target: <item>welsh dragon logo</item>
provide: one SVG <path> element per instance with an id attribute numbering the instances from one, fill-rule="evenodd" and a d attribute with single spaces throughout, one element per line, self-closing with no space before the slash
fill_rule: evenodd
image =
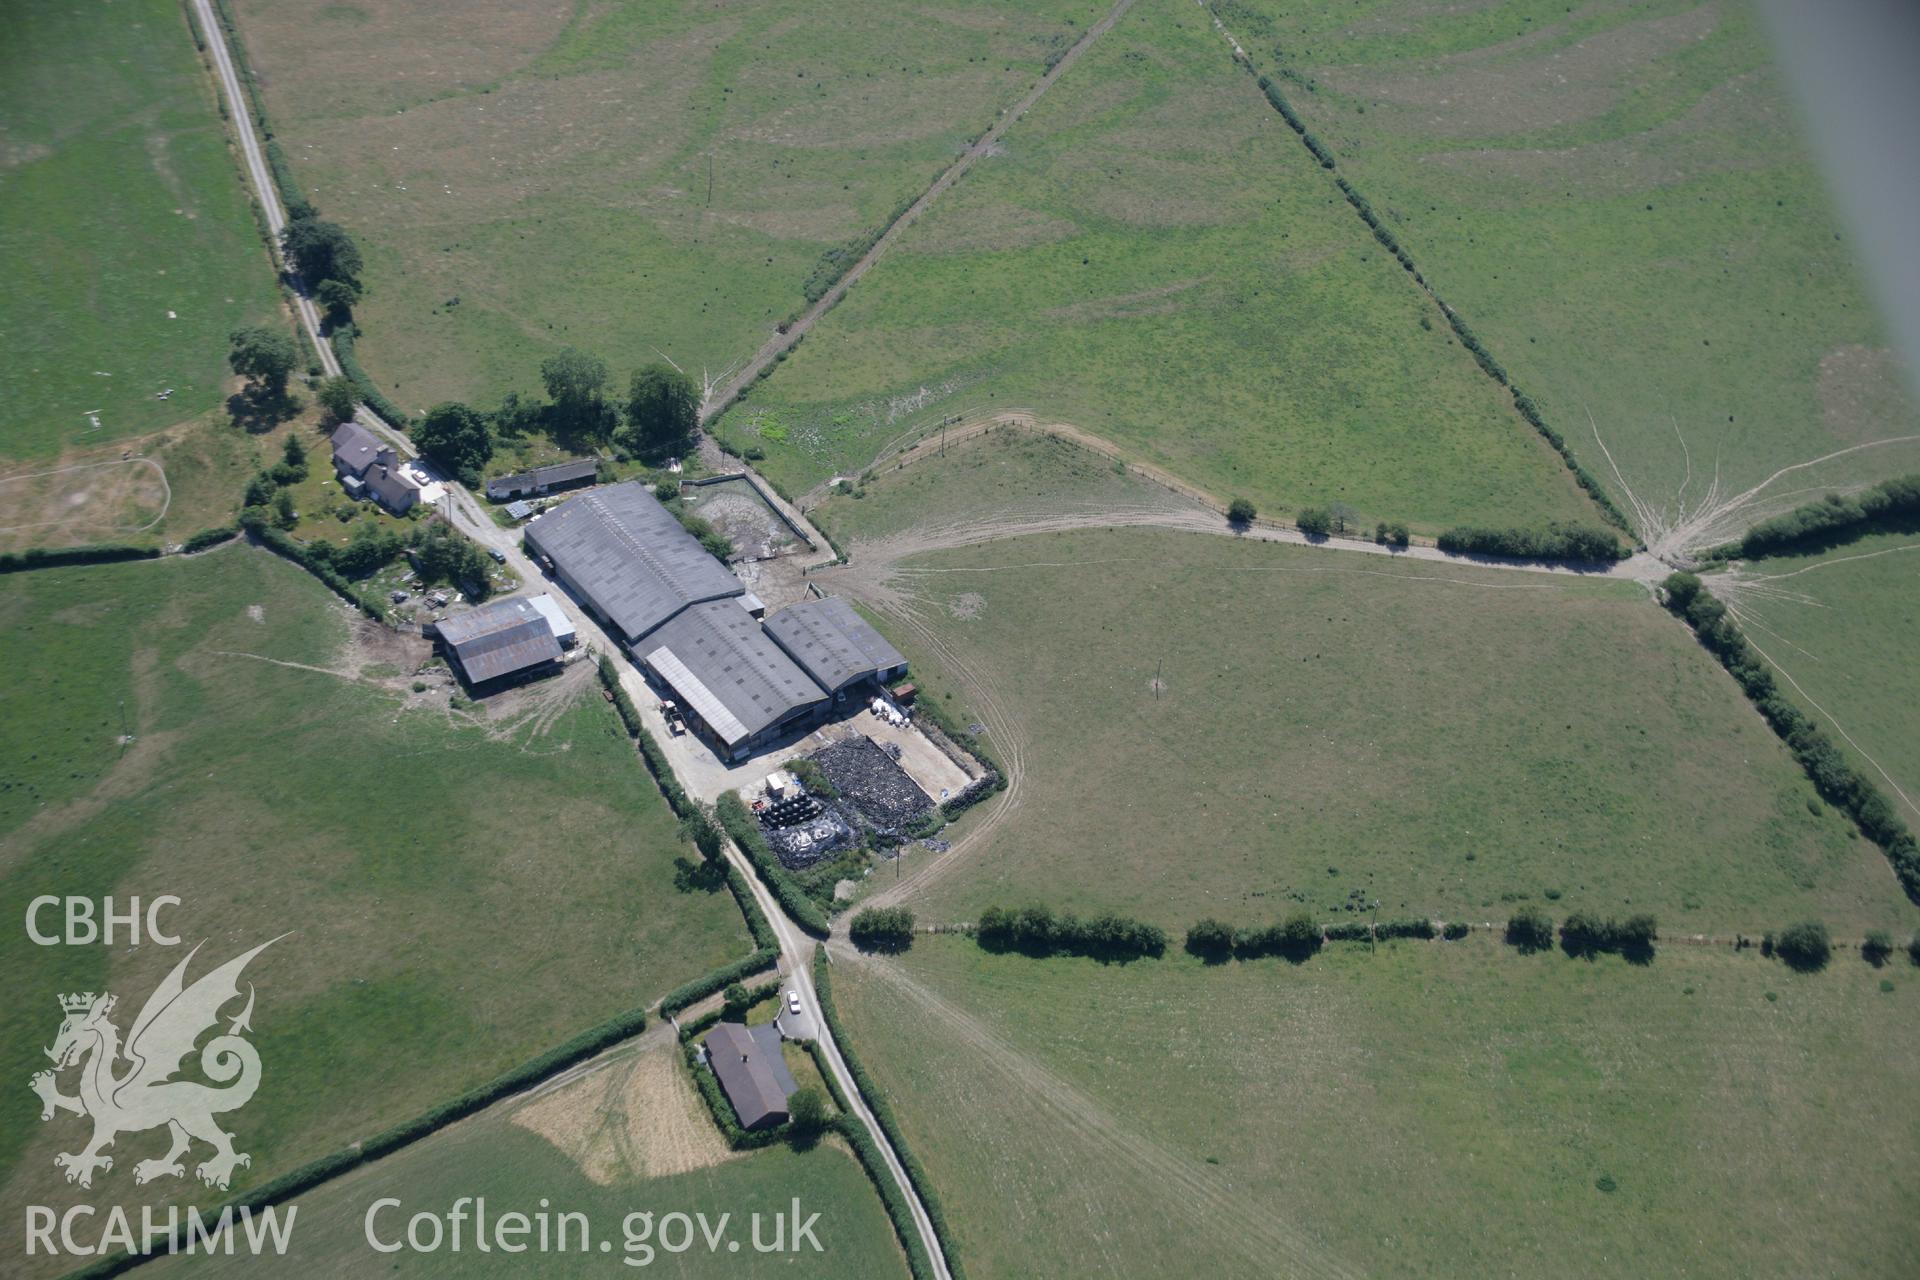
<path id="1" fill-rule="evenodd" d="M 197 1176 L 207 1185 L 226 1190 L 235 1168 L 251 1164 L 249 1155 L 235 1151 L 232 1139 L 214 1120 L 215 1115 L 238 1110 L 253 1097 L 262 1075 L 258 1052 L 240 1033 L 249 1031 L 255 996 L 248 983 L 245 1008 L 200 1050 L 200 1071 L 222 1088 L 174 1078 L 202 1035 L 219 1024 L 221 1008 L 240 995 L 239 978 L 246 965 L 277 938 L 243 954 L 187 985 L 184 975 L 199 946 L 174 968 L 146 1001 L 123 1042 L 111 1016 L 118 1000 L 111 994 L 78 993 L 59 997 L 64 1017 L 53 1046 L 45 1050 L 55 1067 L 35 1073 L 29 1084 L 42 1101 L 42 1121 L 66 1111 L 93 1120 L 93 1136 L 81 1151 L 54 1157 L 69 1182 L 90 1188 L 95 1170 L 110 1171 L 114 1160 L 102 1152 L 121 1134 L 166 1126 L 172 1145 L 162 1158 L 140 1160 L 133 1169 L 136 1184 L 185 1173 L 181 1161 L 195 1138 L 214 1147 L 213 1156 L 196 1167 Z M 78 1094 L 70 1096 L 59 1091 L 57 1073 L 79 1067 Z"/>

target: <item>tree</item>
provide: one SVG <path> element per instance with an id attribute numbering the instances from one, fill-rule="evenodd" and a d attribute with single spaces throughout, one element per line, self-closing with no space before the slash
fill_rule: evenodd
<path id="1" fill-rule="evenodd" d="M 1216 919 L 1208 918 L 1195 923 L 1187 932 L 1185 945 L 1188 952 L 1210 963 L 1218 963 L 1227 959 L 1233 950 L 1234 935 L 1231 927 Z"/>
<path id="2" fill-rule="evenodd" d="M 370 575 L 391 561 L 401 551 L 402 543 L 398 535 L 381 529 L 373 523 L 362 523 L 356 529 L 346 545 L 335 553 L 335 565 L 345 576 L 357 578 Z"/>
<path id="3" fill-rule="evenodd" d="M 1334 532 L 1345 533 L 1358 524 L 1358 512 L 1346 502 L 1334 502 L 1328 510 Z"/>
<path id="4" fill-rule="evenodd" d="M 1506 926 L 1505 941 L 1522 951 L 1530 953 L 1550 948 L 1553 942 L 1554 924 L 1552 918 L 1536 906 L 1528 905 L 1522 907 L 1511 916 Z"/>
<path id="5" fill-rule="evenodd" d="M 1863 958 L 1875 967 L 1883 966 L 1892 953 L 1893 945 L 1890 932 L 1881 928 L 1868 932 L 1862 944 L 1861 950 Z"/>
<path id="6" fill-rule="evenodd" d="M 287 379 L 297 364 L 298 354 L 292 339 L 282 330 L 261 326 L 236 329 L 230 335 L 229 363 L 234 372 L 249 379 L 258 391 L 276 399 L 285 395 Z"/>
<path id="7" fill-rule="evenodd" d="M 745 987 L 739 981 L 727 985 L 723 992 L 723 1015 L 729 1017 L 737 1017 L 743 1015 L 749 1006 L 749 996 Z"/>
<path id="8" fill-rule="evenodd" d="M 273 479 L 268 473 L 263 471 L 251 476 L 243 492 L 243 506 L 252 507 L 264 506 L 271 501 L 276 485 Z"/>
<path id="9" fill-rule="evenodd" d="M 1831 956 L 1831 940 L 1826 926 L 1820 922 L 1809 921 L 1790 926 L 1780 934 L 1775 943 L 1775 951 L 1790 967 L 1805 971 L 1817 970 L 1825 966 Z"/>
<path id="10" fill-rule="evenodd" d="M 1296 523 L 1299 529 L 1310 536 L 1325 537 L 1332 529 L 1332 517 L 1327 508 L 1304 508 L 1299 512 Z"/>
<path id="11" fill-rule="evenodd" d="M 1387 526 L 1387 536 L 1386 540 L 1390 546 L 1397 548 L 1407 548 L 1410 544 L 1410 532 L 1405 524 L 1396 522 Z"/>
<path id="12" fill-rule="evenodd" d="M 291 490 L 281 488 L 275 494 L 273 500 L 274 522 L 279 529 L 287 530 L 292 528 L 299 522 Z"/>
<path id="13" fill-rule="evenodd" d="M 337 376 L 322 381 L 315 396 L 323 411 L 323 420 L 328 427 L 336 426 L 352 419 L 356 408 L 357 396 L 352 383 L 344 377 Z"/>
<path id="14" fill-rule="evenodd" d="M 351 309 L 362 297 L 362 289 L 356 281 L 330 278 L 321 281 L 314 289 L 314 297 L 326 311 L 329 321 L 335 325 L 350 319 Z"/>
<path id="15" fill-rule="evenodd" d="M 1292 914 L 1282 921 L 1278 930 L 1278 949 L 1282 955 L 1297 959 L 1303 959 L 1318 951 L 1322 944 L 1322 929 L 1309 913 L 1300 911 Z"/>
<path id="16" fill-rule="evenodd" d="M 849 927 L 849 937 L 860 950 L 898 952 L 911 948 L 914 935 L 915 917 L 909 909 L 902 907 L 889 908 L 865 908 L 855 915 Z"/>
<path id="17" fill-rule="evenodd" d="M 654 363 L 634 373 L 629 390 L 626 428 L 621 434 L 621 443 L 637 456 L 654 458 L 685 453 L 698 429 L 699 393 L 687 375 L 662 363 Z"/>
<path id="18" fill-rule="evenodd" d="M 817 1138 L 827 1125 L 828 1117 L 826 1102 L 823 1094 L 817 1087 L 809 1085 L 796 1090 L 788 1099 L 790 1132 L 797 1145 L 804 1145 Z"/>
<path id="19" fill-rule="evenodd" d="M 456 402 L 444 402 L 431 408 L 412 430 L 411 434 L 423 453 L 448 470 L 464 477 L 478 475 L 479 468 L 492 456 L 493 445 L 487 419 L 474 409 Z"/>
<path id="20" fill-rule="evenodd" d="M 571 425 L 585 425 L 600 407 L 608 375 L 607 365 L 597 357 L 569 346 L 542 361 L 540 372 L 548 394 Z"/>
<path id="21" fill-rule="evenodd" d="M 1237 527 L 1245 527 L 1251 524 L 1257 514 L 1255 506 L 1250 500 L 1243 497 L 1236 497 L 1229 504 L 1227 515 L 1230 524 Z"/>
<path id="22" fill-rule="evenodd" d="M 288 434 L 283 445 L 283 458 L 286 464 L 304 471 L 307 461 L 307 451 L 303 442 L 297 434 Z"/>
<path id="23" fill-rule="evenodd" d="M 286 256 L 316 292 L 324 281 L 356 282 L 363 266 L 360 251 L 342 227 L 332 222 L 307 216 L 289 221 L 282 232 L 282 247 Z"/>
<path id="24" fill-rule="evenodd" d="M 476 599 L 484 598 L 488 591 L 488 563 L 484 554 L 473 544 L 444 523 L 435 520 L 419 532 L 415 553 L 420 576 L 428 582 L 451 582 L 460 586 Z"/>

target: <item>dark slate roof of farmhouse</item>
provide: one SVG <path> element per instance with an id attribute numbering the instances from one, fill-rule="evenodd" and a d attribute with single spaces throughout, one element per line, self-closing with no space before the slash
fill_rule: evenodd
<path id="1" fill-rule="evenodd" d="M 402 472 L 397 459 L 378 461 L 368 467 L 361 478 L 367 487 L 387 506 L 404 510 L 418 500 L 420 486 Z M 390 450 L 382 449 L 382 454 L 391 459 Z"/>
<path id="2" fill-rule="evenodd" d="M 826 690 L 835 691 L 862 677 L 903 665 L 907 660 L 840 597 L 830 597 L 798 603 L 767 618 L 764 627 L 778 645 Z"/>
<path id="3" fill-rule="evenodd" d="M 628 482 L 595 490 L 554 507 L 526 527 L 525 540 L 545 556 L 631 640 L 644 636 L 691 604 L 741 595 L 745 588 L 723 564 L 704 549 L 639 482 Z"/>
<path id="4" fill-rule="evenodd" d="M 736 600 L 723 600 L 692 606 L 637 646 L 636 651 L 724 741 L 734 745 L 778 721 L 794 710 L 824 700 L 822 689 L 764 634 L 758 621 Z"/>
<path id="5" fill-rule="evenodd" d="M 770 1026 L 750 1029 L 740 1023 L 722 1022 L 715 1026 L 706 1041 L 708 1060 L 744 1128 L 753 1128 L 771 1118 L 784 1119 L 787 1113 L 787 1097 L 798 1088 L 780 1053 L 778 1031 Z"/>
<path id="6" fill-rule="evenodd" d="M 470 611 L 448 617 L 435 624 L 438 635 L 459 662 L 470 682 L 477 684 L 560 659 L 562 650 L 545 613 L 524 597 L 493 602 Z"/>
<path id="7" fill-rule="evenodd" d="M 340 470 L 358 476 L 373 462 L 381 447 L 381 442 L 371 431 L 357 422 L 349 421 L 340 424 L 330 436 L 334 465 Z"/>

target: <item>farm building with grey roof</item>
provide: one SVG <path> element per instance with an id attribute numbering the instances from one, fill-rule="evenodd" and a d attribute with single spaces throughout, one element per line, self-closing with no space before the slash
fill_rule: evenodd
<path id="1" fill-rule="evenodd" d="M 763 625 L 773 641 L 828 693 L 836 695 L 851 686 L 867 680 L 887 681 L 906 673 L 907 660 L 840 597 L 826 597 L 797 603 L 769 617 Z"/>
<path id="2" fill-rule="evenodd" d="M 494 602 L 440 620 L 432 627 L 451 660 L 457 663 L 470 684 L 477 685 L 533 671 L 560 662 L 563 650 L 546 612 L 528 598 L 514 598 Z"/>
<path id="3" fill-rule="evenodd" d="M 739 596 L 746 590 L 736 577 L 698 542 L 639 482 L 628 482 L 591 491 L 553 508 L 524 528 L 526 545 L 549 563 L 555 575 L 630 647 L 692 605 Z"/>
<path id="4" fill-rule="evenodd" d="M 769 1023 L 750 1028 L 739 1023 L 720 1022 L 707 1037 L 704 1047 L 707 1060 L 736 1114 L 743 1129 L 754 1130 L 776 1126 L 789 1120 L 788 1099 L 798 1086 L 783 1058 L 778 1030 Z"/>
<path id="5" fill-rule="evenodd" d="M 645 639 L 635 650 L 648 671 L 673 692 L 680 706 L 726 754 L 737 758 L 825 709 L 827 697 L 810 676 L 769 639 L 758 621 L 735 599 L 693 605 Z"/>

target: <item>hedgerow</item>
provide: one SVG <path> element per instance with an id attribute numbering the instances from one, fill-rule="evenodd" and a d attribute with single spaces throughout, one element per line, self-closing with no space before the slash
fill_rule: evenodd
<path id="1" fill-rule="evenodd" d="M 1590 912 L 1573 911 L 1560 926 L 1561 943 L 1571 955 L 1589 955 L 1605 951 L 1618 952 L 1630 955 L 1649 954 L 1657 937 L 1657 925 L 1653 915 L 1641 913 L 1619 920 L 1609 917 L 1604 919 Z"/>
<path id="2" fill-rule="evenodd" d="M 1514 558 L 1601 562 L 1611 562 L 1625 557 L 1628 553 L 1613 534 L 1604 530 L 1554 522 L 1545 529 L 1509 528 L 1502 529 L 1470 526 L 1460 526 L 1446 530 L 1437 539 L 1438 549 L 1455 554 L 1482 554 Z"/>
<path id="3" fill-rule="evenodd" d="M 410 422 L 410 415 L 386 397 L 378 388 L 358 361 L 355 353 L 356 329 L 354 325 L 343 325 L 332 332 L 330 337 L 335 355 L 343 373 L 353 385 L 361 400 L 379 416 L 397 429 L 405 430 Z"/>
<path id="4" fill-rule="evenodd" d="M 333 567 L 314 556 L 309 548 L 282 531 L 269 525 L 262 525 L 251 530 L 261 545 L 307 570 L 342 598 L 375 620 L 384 622 L 388 616 L 385 605 L 377 600 L 363 597 L 354 590 L 351 583 Z"/>
<path id="5" fill-rule="evenodd" d="M 117 544 L 96 544 L 65 548 L 38 548 L 0 554 L 0 574 L 47 568 L 158 558 L 162 553 L 158 547 Z"/>
<path id="6" fill-rule="evenodd" d="M 1666 579 L 1662 586 L 1667 607 L 1686 621 L 1701 644 L 1722 663 L 1798 761 L 1821 796 L 1850 816 L 1862 834 L 1882 848 L 1908 897 L 1920 903 L 1920 844 L 1879 788 L 1850 762 L 1837 745 L 1778 689 L 1767 661 L 1752 648 L 1721 602 L 1705 589 L 1699 576 L 1677 572 Z"/>
<path id="7" fill-rule="evenodd" d="M 849 926 L 849 938 L 860 950 L 895 952 L 907 950 L 913 943 L 915 919 L 912 911 L 904 907 L 882 908 L 868 907 L 856 913 Z"/>
<path id="8" fill-rule="evenodd" d="M 662 998 L 660 1005 L 663 1015 L 671 1015 L 723 989 L 729 984 L 760 973 L 777 962 L 779 955 L 778 947 L 763 947 L 743 959 L 730 963 L 674 989 Z"/>
<path id="9" fill-rule="evenodd" d="M 840 1021 L 832 999 L 830 967 L 825 948 L 817 948 L 813 962 L 814 987 L 820 1011 L 855 1085 L 891 1146 L 932 1224 L 951 1275 L 957 1280 L 964 1280 L 964 1271 L 942 1205 L 925 1170 L 906 1143 L 887 1098 L 859 1060 Z M 917 1236 L 908 1214 L 905 1224 L 897 1216 L 894 1223 L 904 1239 Z M 876 1184 L 883 1182 L 883 1172 L 872 1172 Z M 830 1072 L 821 1073 L 831 1079 Z"/>
<path id="10" fill-rule="evenodd" d="M 1716 558 L 1742 557 L 1752 558 L 1796 552 L 1826 550 L 1878 531 L 1911 533 L 1920 530 L 1920 473 L 1889 479 L 1853 497 L 1830 492 L 1821 499 L 1755 525 L 1738 541 L 1712 551 Z"/>
<path id="11" fill-rule="evenodd" d="M 182 553 L 192 554 L 232 540 L 240 532 L 237 526 L 230 525 L 204 529 L 190 536 L 181 546 Z"/>
<path id="12" fill-rule="evenodd" d="M 1064 954 L 1085 956 L 1104 961 L 1122 961 L 1164 955 L 1167 939 L 1163 928 L 1106 911 L 1083 920 L 1071 912 L 1057 913 L 1042 903 L 1015 910 L 996 906 L 983 911 L 975 931 L 976 942 L 987 951 L 1015 950 L 1034 957 Z"/>
<path id="13" fill-rule="evenodd" d="M 743 851 L 784 911 L 807 932 L 819 938 L 827 937 L 832 932 L 830 919 L 817 903 L 808 895 L 779 862 L 761 832 L 758 824 L 735 793 L 729 792 L 721 796 L 715 805 L 715 813 L 726 832 Z"/>

